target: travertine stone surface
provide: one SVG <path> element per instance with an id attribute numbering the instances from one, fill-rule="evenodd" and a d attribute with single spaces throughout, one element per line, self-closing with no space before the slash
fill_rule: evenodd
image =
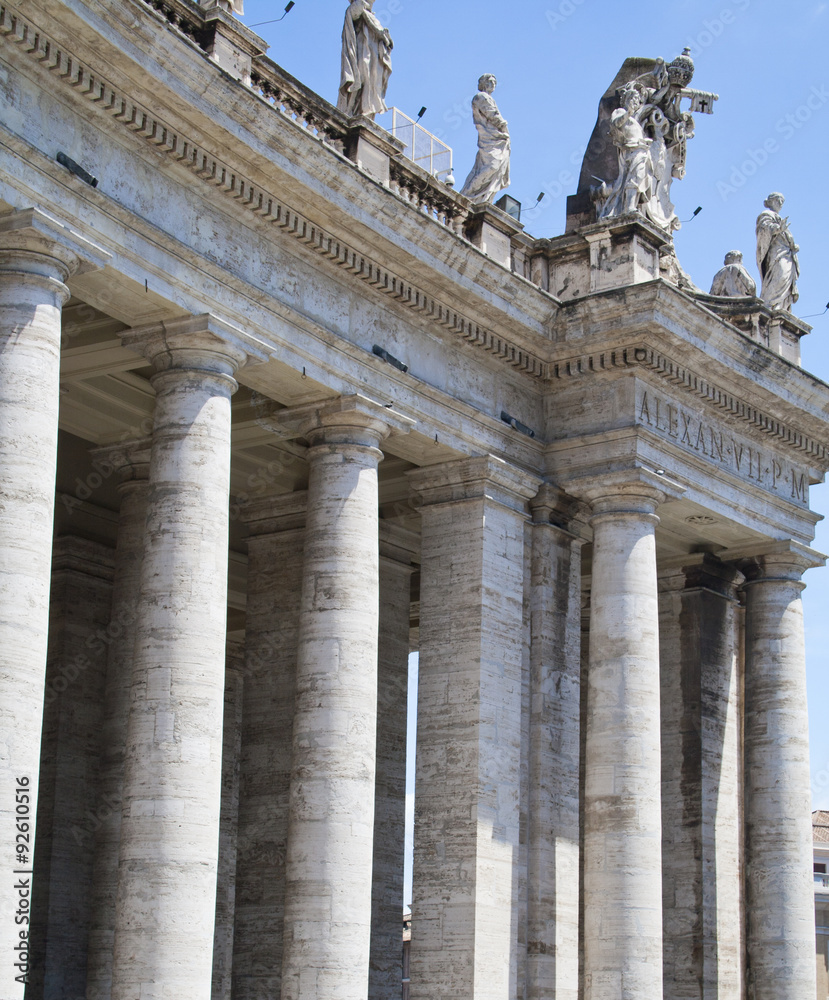
<path id="1" fill-rule="evenodd" d="M 530 698 L 528 862 L 527 1000 L 575 1000 L 578 994 L 579 822 L 579 770 L 581 607 L 581 539 L 559 525 L 568 521 L 568 511 L 562 510 L 557 492 L 546 486 L 532 502 L 530 616 Z"/>
<path id="2" fill-rule="evenodd" d="M 288 808 L 292 753 L 292 729 L 306 509 L 305 491 L 270 497 L 249 507 L 243 515 L 249 527 L 244 701 L 242 731 L 236 907 L 233 974 L 235 1000 L 257 1000 L 262 996 L 279 997 L 281 983 L 286 851 L 288 834 Z"/>
<path id="3" fill-rule="evenodd" d="M 104 265 L 106 253 L 34 208 L 0 215 L 0 550 L 3 554 L 0 578 L 0 838 L 5 845 L 15 845 L 15 792 L 17 778 L 28 779 L 32 806 L 31 831 L 33 847 L 47 648 L 58 411 L 61 307 L 70 294 L 64 283 L 74 272 Z M 23 995 L 22 984 L 14 982 L 17 971 L 9 960 L 0 967 L 0 996 L 12 1000 Z M 18 910 L 14 880 L 6 878 L 0 887 L 0 908 L 7 914 Z M 19 938 L 14 920 L 4 920 L 0 937 L 3 954 L 11 956 Z"/>
<path id="4" fill-rule="evenodd" d="M 231 375 L 246 359 L 245 350 L 217 336 L 211 317 L 196 317 L 123 335 L 127 343 L 146 352 L 158 371 L 153 377 L 156 399 L 140 602 L 137 611 L 132 693 L 128 725 L 111 1000 L 176 996 L 177 1000 L 204 1000 L 211 991 L 221 783 L 222 719 L 224 697 L 230 445 L 230 398 L 237 385 Z"/>
<path id="5" fill-rule="evenodd" d="M 92 892 L 92 902 L 87 961 L 87 1000 L 108 1000 L 111 988 L 124 767 L 135 635 L 135 617 L 140 591 L 140 580 L 147 506 L 150 441 L 143 439 L 99 451 L 99 458 L 117 466 L 123 481 L 118 488 L 121 497 L 116 548 L 102 726 L 99 788 L 101 805 L 100 824 L 95 832 L 95 856 Z"/>
<path id="6" fill-rule="evenodd" d="M 377 467 L 383 455 L 378 444 L 393 430 L 407 432 L 412 422 L 363 397 L 341 397 L 333 401 L 279 412 L 279 423 L 308 440 L 310 468 L 298 652 L 285 893 L 282 1000 L 353 1000 L 368 993 L 376 736 L 379 575 Z"/>
<path id="7" fill-rule="evenodd" d="M 226 668 L 223 729 L 222 786 L 213 960 L 213 976 L 211 1000 L 231 1000 L 234 941 L 234 928 L 237 876 L 237 857 L 240 769 L 244 677 L 244 644 L 237 640 L 228 642 Z"/>
<path id="8" fill-rule="evenodd" d="M 385 1000 L 400 993 L 404 853 L 408 670 L 412 562 L 411 557 L 418 540 L 409 533 L 380 521 L 380 595 L 378 661 L 378 699 L 370 966 L 368 1000 Z"/>
<path id="9" fill-rule="evenodd" d="M 433 467 L 410 473 L 411 485 L 422 500 L 422 551 L 414 879 L 411 1000 L 429 1000 L 437 996 L 469 1000 L 512 1000 L 518 996 L 519 879 L 524 637 L 524 538 L 528 502 L 536 493 L 541 481 L 495 457 L 483 457 Z"/>
<path id="10" fill-rule="evenodd" d="M 801 593 L 804 585 L 800 578 L 805 569 L 823 562 L 804 546 L 784 546 L 744 564 L 746 604 L 746 703 L 745 726 L 747 946 L 749 1000 L 788 1000 L 815 996 L 815 936 L 806 683 Z"/>
<path id="11" fill-rule="evenodd" d="M 86 944 L 94 909 L 91 891 L 96 826 L 107 810 L 98 789 L 103 697 L 113 567 L 112 552 L 108 547 L 79 537 L 63 536 L 55 540 L 50 608 L 49 656 L 47 665 L 34 889 L 32 904 L 32 944 L 30 978 L 26 993 L 28 1000 L 60 1000 L 86 996 Z"/>
<path id="12" fill-rule="evenodd" d="M 661 495 L 645 483 L 632 483 L 629 491 L 617 486 L 618 493 L 590 497 L 594 513 L 591 522 L 594 531 L 587 705 L 584 807 L 584 898 L 585 1000 L 658 1000 L 662 995 L 662 939 L 658 608 L 655 549 L 656 508 Z"/>
<path id="13" fill-rule="evenodd" d="M 742 613 L 735 596 L 735 586 L 743 579 L 733 566 L 719 563 L 713 556 L 692 556 L 683 568 L 660 575 L 660 653 L 662 745 L 662 806 L 664 995 L 679 998 L 741 997 L 743 988 L 744 962 L 742 867 L 743 863 L 742 787 L 742 670 L 739 639 Z"/>

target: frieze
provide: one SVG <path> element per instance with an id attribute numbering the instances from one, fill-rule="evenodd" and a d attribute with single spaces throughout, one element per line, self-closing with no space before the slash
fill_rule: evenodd
<path id="1" fill-rule="evenodd" d="M 258 217 L 272 224 L 337 266 L 471 344 L 477 346 L 519 371 L 539 380 L 547 378 L 548 367 L 543 360 L 442 303 L 426 292 L 367 257 L 301 215 L 198 144 L 186 138 L 151 112 L 119 91 L 99 74 L 55 42 L 7 3 L 0 2 L 0 37 L 18 44 L 23 51 L 58 77 L 62 83 L 86 98 L 147 143 L 183 165 L 195 175 Z M 302 126 L 283 113 L 285 121 L 298 128 Z"/>
<path id="2" fill-rule="evenodd" d="M 784 461 L 720 425 L 707 422 L 696 413 L 651 390 L 640 389 L 637 394 L 636 407 L 636 422 L 687 451 L 693 452 L 745 481 L 758 486 L 804 508 L 808 508 L 808 492 L 809 482 L 806 470 Z"/>
<path id="3" fill-rule="evenodd" d="M 613 349 L 559 361 L 551 365 L 551 376 L 558 380 L 641 367 L 649 370 L 674 386 L 699 398 L 738 419 L 779 440 L 786 446 L 805 453 L 812 460 L 824 467 L 829 466 L 829 450 L 826 446 L 769 415 L 686 367 L 678 364 L 646 345 L 628 345 Z"/>

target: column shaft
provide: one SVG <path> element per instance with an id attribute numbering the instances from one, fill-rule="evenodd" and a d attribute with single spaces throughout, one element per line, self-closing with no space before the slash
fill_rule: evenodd
<path id="1" fill-rule="evenodd" d="M 378 662 L 378 706 L 372 896 L 372 913 L 369 1000 L 385 1000 L 400 993 L 402 974 L 402 932 L 405 815 L 408 666 L 412 565 L 408 552 L 393 545 L 394 537 L 385 524 L 381 524 L 380 596 Z"/>
<path id="2" fill-rule="evenodd" d="M 804 642 L 800 574 L 809 563 L 785 554 L 763 557 L 754 567 L 746 567 L 746 696 L 745 741 L 748 950 L 748 983 L 750 1000 L 805 1000 L 815 995 L 815 938 L 807 710 Z"/>
<path id="3" fill-rule="evenodd" d="M 305 530 L 306 493 L 299 492 L 270 498 L 246 509 L 244 517 L 249 527 L 244 700 L 243 704 L 236 907 L 233 974 L 235 1000 L 258 1000 L 260 996 L 279 997 L 281 988 L 285 891 L 285 863 L 287 846 L 298 631 Z"/>
<path id="4" fill-rule="evenodd" d="M 527 1000 L 576 1000 L 578 989 L 579 933 L 579 820 L 581 568 L 580 541 L 558 527 L 539 519 L 539 511 L 532 527 L 531 638 L 530 680 L 531 690 L 530 716 Z"/>
<path id="5" fill-rule="evenodd" d="M 378 468 L 382 454 L 378 446 L 394 424 L 406 430 L 411 422 L 397 419 L 392 411 L 359 397 L 346 397 L 332 402 L 278 414 L 281 421 L 300 424 L 302 435 L 310 441 L 308 499 L 298 650 L 286 878 L 282 1000 L 362 1000 L 367 996 L 370 946 L 377 698 L 378 615 L 379 611 Z"/>
<path id="6" fill-rule="evenodd" d="M 99 766 L 113 565 L 110 547 L 67 535 L 55 541 L 54 564 L 38 810 L 38 831 L 32 911 L 32 964 L 27 992 L 28 1000 L 59 1000 L 85 996 L 87 940 L 95 905 L 91 893 L 96 829 L 109 809 L 100 797 Z"/>
<path id="7" fill-rule="evenodd" d="M 411 989 L 412 1000 L 429 1000 L 437 996 L 469 1000 L 511 1000 L 518 996 L 519 939 L 523 932 L 520 899 L 522 749 L 524 745 L 524 558 L 526 503 L 537 491 L 538 481 L 494 458 L 467 460 L 412 473 L 412 485 L 423 498 L 420 649 Z"/>
<path id="8" fill-rule="evenodd" d="M 740 804 L 742 781 L 742 674 L 739 641 L 740 611 L 734 596 L 735 570 L 707 556 L 660 580 L 660 652 L 661 664 L 664 986 L 667 997 L 711 1000 L 740 994 L 744 976 L 743 895 L 742 888 L 743 834 Z"/>
<path id="9" fill-rule="evenodd" d="M 595 505 L 588 685 L 585 784 L 585 1000 L 658 1000 L 662 995 L 661 844 L 658 616 L 653 501 L 624 497 Z"/>
<path id="10" fill-rule="evenodd" d="M 243 643 L 229 640 L 227 651 L 223 730 L 222 787 L 213 961 L 212 1000 L 231 1000 L 233 981 L 233 962 L 237 888 L 238 832 L 243 699 L 245 666 Z"/>
<path id="11" fill-rule="evenodd" d="M 0 554 L 0 772 L 0 840 L 11 848 L 20 847 L 14 857 L 20 871 L 31 871 L 34 836 L 46 662 L 58 420 L 61 309 L 69 294 L 64 282 L 76 271 L 102 265 L 106 254 L 35 209 L 0 215 Z M 0 995 L 11 1000 L 22 996 L 28 947 L 15 918 L 24 890 L 7 877 L 0 890 L 0 946 L 4 955 L 20 957 L 0 966 Z"/>
<path id="12" fill-rule="evenodd" d="M 221 785 L 222 721 L 225 682 L 230 448 L 230 397 L 236 386 L 231 374 L 245 355 L 219 341 L 201 317 L 140 335 L 132 333 L 161 370 L 153 377 L 156 399 L 140 602 L 137 611 L 132 693 L 127 735 L 113 975 L 112 1000 L 174 996 L 179 1000 L 204 1000 L 211 992 Z"/>
<path id="13" fill-rule="evenodd" d="M 116 546 L 101 746 L 100 799 L 102 811 L 95 837 L 95 856 L 92 892 L 93 901 L 87 960 L 87 1000 L 108 1000 L 111 990 L 124 769 L 135 638 L 135 618 L 140 592 L 140 580 L 146 518 L 149 463 L 149 441 L 141 441 L 104 454 L 106 461 L 120 465 L 123 481 L 119 488 L 121 499 Z"/>

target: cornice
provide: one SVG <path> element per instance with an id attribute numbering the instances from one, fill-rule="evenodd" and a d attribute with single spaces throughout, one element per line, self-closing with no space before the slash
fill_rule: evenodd
<path id="1" fill-rule="evenodd" d="M 351 275 L 473 346 L 481 349 L 499 361 L 534 379 L 545 380 L 548 373 L 547 365 L 541 358 L 481 325 L 366 255 L 295 210 L 206 148 L 169 125 L 159 116 L 112 84 L 99 72 L 55 41 L 5 0 L 0 0 L 0 38 L 16 44 L 32 60 L 39 63 L 55 76 L 61 85 L 86 99 L 132 134 L 182 166 L 243 209 L 272 225 L 345 273 Z"/>
<path id="2" fill-rule="evenodd" d="M 551 379 L 563 382 L 590 375 L 640 369 L 650 372 L 679 389 L 780 441 L 787 446 L 802 452 L 823 467 L 829 467 L 829 447 L 796 430 L 687 367 L 679 364 L 648 345 L 639 343 L 577 355 L 554 362 L 551 366 Z"/>

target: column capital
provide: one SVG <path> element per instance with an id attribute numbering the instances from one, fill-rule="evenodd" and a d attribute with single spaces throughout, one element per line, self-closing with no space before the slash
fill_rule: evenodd
<path id="1" fill-rule="evenodd" d="M 806 570 L 826 565 L 827 556 L 794 540 L 766 541 L 736 549 L 726 550 L 718 554 L 721 559 L 734 562 L 746 576 L 745 588 L 757 583 L 786 581 L 795 583 L 800 582 L 803 574 Z"/>
<path id="2" fill-rule="evenodd" d="M 307 491 L 303 490 L 268 496 L 246 505 L 240 515 L 240 519 L 248 526 L 251 536 L 266 536 L 292 530 L 304 530 L 306 522 L 308 501 Z"/>
<path id="3" fill-rule="evenodd" d="M 564 484 L 568 492 L 591 506 L 594 517 L 608 513 L 654 514 L 657 507 L 668 500 L 680 498 L 685 491 L 681 485 L 671 480 L 660 471 L 638 467 L 619 470 L 569 481 Z"/>
<path id="4" fill-rule="evenodd" d="M 111 254 L 40 210 L 33 207 L 0 215 L 0 269 L 23 269 L 44 277 L 53 277 L 56 266 L 62 282 L 74 275 L 102 269 L 111 259 Z"/>
<path id="5" fill-rule="evenodd" d="M 147 358 L 154 366 L 157 374 L 172 370 L 193 370 L 220 375 L 231 376 L 241 367 L 266 361 L 268 357 L 268 349 L 259 340 L 240 328 L 208 313 L 184 316 L 154 324 L 125 330 L 120 335 L 124 345 Z"/>
<path id="6" fill-rule="evenodd" d="M 150 436 L 110 444 L 91 449 L 89 454 L 98 465 L 109 465 L 113 471 L 121 477 L 121 487 L 136 482 L 144 482 L 148 481 L 152 440 Z"/>
<path id="7" fill-rule="evenodd" d="M 699 552 L 682 556 L 660 563 L 658 580 L 660 592 L 706 590 L 736 601 L 735 591 L 743 583 L 744 577 L 736 563 L 723 561 L 719 556 L 708 552 Z"/>
<path id="8" fill-rule="evenodd" d="M 422 507 L 475 499 L 490 499 L 506 507 L 526 514 L 527 504 L 537 494 L 542 483 L 541 478 L 526 470 L 516 467 L 493 455 L 488 455 L 423 467 L 407 473 L 410 485 L 420 499 Z"/>
<path id="9" fill-rule="evenodd" d="M 379 520 L 379 548 L 381 561 L 394 566 L 402 571 L 409 573 L 413 572 L 416 568 L 412 563 L 412 558 L 419 553 L 420 541 L 418 534 L 397 524 Z"/>
<path id="10" fill-rule="evenodd" d="M 319 444 L 349 444 L 376 447 L 381 441 L 390 436 L 406 434 L 415 426 L 416 421 L 360 394 L 349 394 L 321 401 L 289 408 L 275 412 L 271 418 L 275 430 L 286 438 L 305 438 L 312 447 Z"/>
<path id="11" fill-rule="evenodd" d="M 535 497 L 529 501 L 533 517 L 533 523 L 553 527 L 582 541 L 587 541 L 584 533 L 589 514 L 589 508 L 584 502 L 570 495 L 558 486 L 544 482 Z"/>

